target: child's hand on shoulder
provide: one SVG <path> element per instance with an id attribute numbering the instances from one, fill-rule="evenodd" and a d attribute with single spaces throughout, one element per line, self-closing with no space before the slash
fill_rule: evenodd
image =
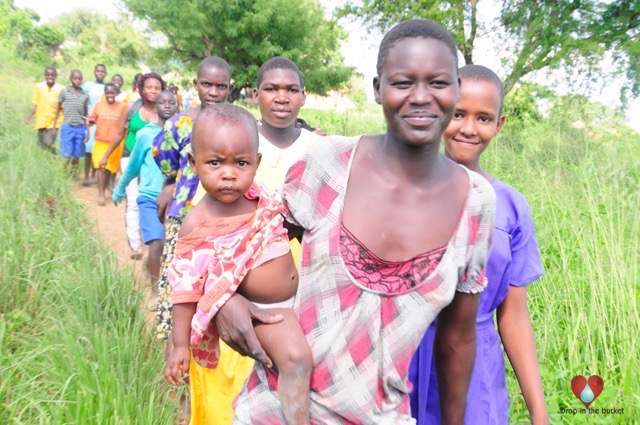
<path id="1" fill-rule="evenodd" d="M 184 379 L 188 376 L 191 356 L 190 351 L 190 347 L 188 346 L 173 346 L 168 355 L 167 364 L 165 371 L 165 377 L 171 385 L 179 385 L 183 379 Z"/>

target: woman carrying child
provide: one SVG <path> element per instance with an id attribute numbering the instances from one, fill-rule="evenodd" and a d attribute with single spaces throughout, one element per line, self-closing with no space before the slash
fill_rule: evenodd
<path id="1" fill-rule="evenodd" d="M 443 28 L 428 20 L 411 20 L 397 25 L 385 35 L 380 47 L 374 89 L 377 102 L 381 104 L 387 125 L 386 134 L 330 139 L 314 145 L 289 171 L 283 193 L 287 225 L 291 237 L 302 231 L 302 258 L 294 307 L 313 356 L 310 392 L 310 417 L 312 423 L 410 424 L 408 368 L 412 356 L 431 322 L 439 312 L 436 346 L 438 373 L 444 380 L 440 388 L 444 423 L 461 423 L 475 352 L 475 320 L 479 296 L 485 285 L 484 270 L 490 246 L 496 194 L 484 178 L 439 154 L 440 140 L 452 116 L 459 95 L 456 43 Z M 271 323 L 280 319 L 261 310 L 236 292 L 215 315 L 215 325 L 225 341 L 239 351 L 259 360 L 235 403 L 236 424 L 284 423 L 277 372 L 270 367 L 250 324 L 254 321 Z"/>

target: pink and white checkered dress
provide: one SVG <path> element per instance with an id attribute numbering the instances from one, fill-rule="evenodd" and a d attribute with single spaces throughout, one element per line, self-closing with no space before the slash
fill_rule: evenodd
<path id="1" fill-rule="evenodd" d="M 391 293 L 377 291 L 353 278 L 341 257 L 340 240 L 340 223 L 351 163 L 360 138 L 329 138 L 310 149 L 290 170 L 283 191 L 288 220 L 305 228 L 299 286 L 294 307 L 314 356 L 314 368 L 311 379 L 310 412 L 312 424 L 411 424 L 408 395 L 411 389 L 406 376 L 410 361 L 427 328 L 441 309 L 451 302 L 456 290 L 469 293 L 478 293 L 485 287 L 484 269 L 489 251 L 495 205 L 495 194 L 489 183 L 479 175 L 469 171 L 469 193 L 457 227 L 435 271 L 415 287 Z M 235 403 L 235 424 L 285 424 L 277 392 L 277 374 L 257 363 Z"/>

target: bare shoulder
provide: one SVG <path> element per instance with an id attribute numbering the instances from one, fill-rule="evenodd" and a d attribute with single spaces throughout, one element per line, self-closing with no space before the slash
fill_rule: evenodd
<path id="1" fill-rule="evenodd" d="M 180 229 L 178 237 L 182 237 L 192 232 L 195 228 L 202 214 L 202 208 L 199 208 L 200 203 L 187 214 L 183 220 L 182 224 L 180 225 Z"/>

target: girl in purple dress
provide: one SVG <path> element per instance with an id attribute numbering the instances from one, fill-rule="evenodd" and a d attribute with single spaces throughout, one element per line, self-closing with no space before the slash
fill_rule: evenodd
<path id="1" fill-rule="evenodd" d="M 527 303 L 526 285 L 538 279 L 543 273 L 529 205 L 518 191 L 488 174 L 479 164 L 479 158 L 493 137 L 501 130 L 504 120 L 501 112 L 504 93 L 500 79 L 490 70 L 482 66 L 470 65 L 459 69 L 461 84 L 460 98 L 451 122 L 444 134 L 446 156 L 482 175 L 490 181 L 496 193 L 496 213 L 492 247 L 486 269 L 488 286 L 481 295 L 477 319 L 476 358 L 467 398 L 464 424 L 507 424 L 509 407 L 505 376 L 505 366 L 500 339 L 514 369 L 534 425 L 548 423 L 536 352 L 534 336 L 530 321 Z M 435 322 L 427 332 L 410 365 L 409 377 L 414 386 L 411 395 L 411 412 L 419 425 L 440 424 L 440 404 L 434 357 Z M 494 311 L 497 311 L 498 333 L 493 323 Z"/>

